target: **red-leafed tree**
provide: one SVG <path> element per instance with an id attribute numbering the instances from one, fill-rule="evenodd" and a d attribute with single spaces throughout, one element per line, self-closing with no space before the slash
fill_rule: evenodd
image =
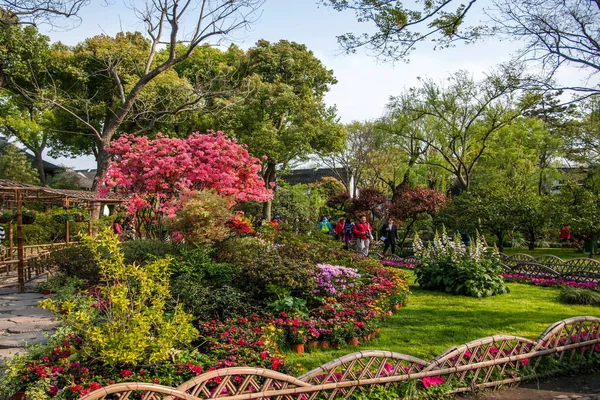
<path id="1" fill-rule="evenodd" d="M 161 218 L 174 216 L 181 206 L 182 196 L 200 190 L 211 190 L 228 199 L 232 205 L 238 202 L 255 201 L 263 202 L 272 198 L 272 191 L 266 188 L 263 180 L 260 176 L 261 166 L 260 160 L 249 155 L 247 149 L 221 132 L 210 131 L 206 134 L 195 133 L 184 139 L 164 137 L 161 133 L 154 139 L 124 135 L 111 143 L 109 150 L 113 158 L 108 170 L 101 182 L 99 193 L 104 196 L 111 191 L 127 194 L 129 198 L 124 204 L 129 216 L 136 216 L 137 228 L 143 223 L 151 223 L 160 228 Z"/>
<path id="2" fill-rule="evenodd" d="M 389 207 L 388 212 L 392 216 L 403 222 L 405 228 L 402 240 L 399 246 L 403 245 L 412 227 L 417 220 L 430 216 L 432 216 L 445 206 L 447 202 L 447 196 L 436 190 L 418 186 L 403 186 Z"/>
<path id="3" fill-rule="evenodd" d="M 356 215 L 368 213 L 373 225 L 375 225 L 375 220 L 381 218 L 385 213 L 386 204 L 387 200 L 387 196 L 377 189 L 373 188 L 365 188 L 360 190 L 358 198 L 353 199 L 350 212 Z"/>

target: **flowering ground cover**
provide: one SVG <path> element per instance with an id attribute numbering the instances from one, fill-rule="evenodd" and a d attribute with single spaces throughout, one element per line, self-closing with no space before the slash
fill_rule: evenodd
<path id="1" fill-rule="evenodd" d="M 378 337 L 371 342 L 361 344 L 355 350 L 387 350 L 411 355 L 425 360 L 429 360 L 451 347 L 463 344 L 476 339 L 496 334 L 510 334 L 535 339 L 552 323 L 569 317 L 587 315 L 600 317 L 600 308 L 591 306 L 565 305 L 556 300 L 560 290 L 553 287 L 545 287 L 515 283 L 507 283 L 511 292 L 500 296 L 479 299 L 422 290 L 411 280 L 411 295 L 409 304 L 399 313 L 394 315 L 382 322 Z M 348 349 L 336 350 L 317 350 L 311 354 L 289 355 L 287 362 L 300 364 L 302 368 L 309 370 L 348 353 Z"/>
<path id="2" fill-rule="evenodd" d="M 555 287 L 559 287 L 566 286 L 572 288 L 597 289 L 599 284 L 595 282 L 579 282 L 571 280 L 548 278 L 537 278 L 521 274 L 501 274 L 502 277 L 507 281 L 525 283 L 530 283 L 537 286 Z"/>

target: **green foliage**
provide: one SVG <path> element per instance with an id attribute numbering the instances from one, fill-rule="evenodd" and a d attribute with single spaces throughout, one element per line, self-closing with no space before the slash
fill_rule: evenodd
<path id="1" fill-rule="evenodd" d="M 180 249 L 178 253 L 171 263 L 171 270 L 175 278 L 181 275 L 185 275 L 196 281 L 203 281 L 206 286 L 216 287 L 220 287 L 224 285 L 231 285 L 241 268 L 233 264 L 225 263 L 216 263 L 210 256 L 212 250 L 207 248 L 199 247 L 192 247 Z"/>
<path id="2" fill-rule="evenodd" d="M 306 300 L 299 298 L 291 296 L 285 296 L 283 298 L 270 303 L 266 306 L 267 310 L 273 311 L 275 314 L 279 315 L 282 311 L 290 315 L 297 315 L 308 316 L 308 311 L 307 304 Z"/>
<path id="3" fill-rule="evenodd" d="M 78 177 L 74 171 L 62 171 L 52 176 L 47 177 L 47 182 L 50 187 L 58 189 L 66 189 L 77 190 L 81 189 Z"/>
<path id="4" fill-rule="evenodd" d="M 433 260 L 415 267 L 415 273 L 420 287 L 424 289 L 442 291 L 449 293 L 477 297 L 485 297 L 507 293 L 508 291 L 500 274 L 502 272 L 498 260 L 486 259 L 477 261 L 464 259 L 457 262 L 449 258 Z"/>
<path id="5" fill-rule="evenodd" d="M 280 181 L 277 188 L 274 193 L 274 198 L 272 202 L 273 213 L 278 214 L 283 216 L 291 222 L 297 218 L 301 220 L 316 221 L 322 214 L 322 210 L 325 204 L 326 199 L 321 190 L 309 185 L 301 184 L 291 185 Z"/>
<path id="6" fill-rule="evenodd" d="M 560 293 L 558 296 L 558 300 L 563 303 L 568 304 L 593 305 L 600 306 L 600 294 L 596 291 L 590 289 L 576 288 L 562 288 Z"/>
<path id="7" fill-rule="evenodd" d="M 230 231 L 225 224 L 233 215 L 227 205 L 228 201 L 218 194 L 208 191 L 199 191 L 189 196 L 183 200 L 181 208 L 174 219 L 167 221 L 168 227 L 172 230 L 181 232 L 189 243 L 200 245 L 210 245 L 223 240 L 229 236 Z"/>
<path id="8" fill-rule="evenodd" d="M 134 264 L 132 263 L 144 264 L 155 259 L 162 258 L 174 252 L 175 251 L 172 245 L 159 240 L 151 239 L 142 239 L 138 240 L 130 240 L 121 243 L 121 248 L 123 252 L 126 264 Z"/>
<path id="9" fill-rule="evenodd" d="M 56 266 L 58 272 L 66 276 L 79 278 L 93 283 L 99 281 L 99 269 L 98 264 L 93 255 L 88 247 L 79 245 L 73 245 L 52 252 L 45 262 L 52 266 Z"/>
<path id="10" fill-rule="evenodd" d="M 432 243 L 424 246 L 419 237 L 415 237 L 413 247 L 420 262 L 415 268 L 416 281 L 422 289 L 442 291 L 449 293 L 476 297 L 481 298 L 509 292 L 500 274 L 502 271 L 499 260 L 496 254 L 490 254 L 486 256 L 487 249 L 483 244 L 481 237 L 476 236 L 470 247 L 465 247 L 457 234 L 453 241 L 449 241 L 444 228 L 440 236 L 437 232 Z"/>
<path id="11" fill-rule="evenodd" d="M 168 259 L 157 260 L 144 266 L 126 265 L 117 236 L 107 230 L 98 235 L 96 239 L 86 238 L 86 245 L 98 266 L 102 285 L 99 290 L 79 297 L 76 301 L 59 303 L 51 301 L 46 301 L 45 307 L 54 310 L 62 310 L 61 322 L 82 340 L 82 353 L 95 355 L 106 365 L 150 363 L 167 360 L 174 349 L 189 344 L 197 334 L 190 322 L 192 317 L 183 311 L 180 305 L 175 306 L 172 312 L 166 313 L 166 304 L 170 297 L 169 288 Z"/>
<path id="12" fill-rule="evenodd" d="M 5 179 L 28 184 L 39 184 L 40 182 L 36 170 L 31 165 L 30 160 L 26 157 L 25 153 L 12 144 L 7 144 L 0 149 L 0 179 Z"/>
<path id="13" fill-rule="evenodd" d="M 216 260 L 220 262 L 243 265 L 267 251 L 267 243 L 255 237 L 231 237 L 220 243 L 217 249 Z"/>

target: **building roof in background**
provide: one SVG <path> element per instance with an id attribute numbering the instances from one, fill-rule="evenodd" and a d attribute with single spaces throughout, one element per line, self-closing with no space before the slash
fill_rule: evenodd
<path id="1" fill-rule="evenodd" d="M 20 190 L 24 195 L 25 201 L 34 202 L 51 202 L 55 203 L 67 199 L 72 202 L 92 202 L 113 204 L 117 204 L 126 200 L 127 196 L 121 194 L 109 193 L 106 197 L 100 198 L 96 192 L 81 190 L 77 190 L 57 189 L 21 183 L 3 179 L 0 179 L 0 196 L 5 200 L 14 200 L 15 190 Z"/>
<path id="2" fill-rule="evenodd" d="M 316 169 L 300 169 L 294 170 L 289 173 L 282 176 L 282 179 L 291 184 L 305 184 L 314 183 L 325 177 L 331 177 L 339 179 L 339 176 L 344 176 L 347 172 L 342 168 L 337 168 L 333 170 L 329 168 L 320 168 Z"/>
<path id="3" fill-rule="evenodd" d="M 48 174 L 52 175 L 57 172 L 66 168 L 51 163 L 45 160 L 43 160 L 44 171 Z M 25 154 L 27 158 L 31 161 L 35 169 L 35 157 L 31 154 L 25 150 L 17 147 L 21 152 Z M 15 145 L 10 143 L 6 137 L 0 136 L 0 149 L 9 144 Z"/>

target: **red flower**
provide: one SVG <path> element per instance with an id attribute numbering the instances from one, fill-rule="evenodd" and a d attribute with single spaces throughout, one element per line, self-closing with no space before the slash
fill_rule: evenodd
<path id="1" fill-rule="evenodd" d="M 122 370 L 120 373 L 121 376 L 125 378 L 130 376 L 134 374 L 133 373 L 131 370 Z"/>
<path id="2" fill-rule="evenodd" d="M 435 376 L 431 377 L 426 377 L 422 379 L 423 387 L 427 388 L 431 386 L 436 386 L 444 383 L 445 379 L 441 376 Z"/>

